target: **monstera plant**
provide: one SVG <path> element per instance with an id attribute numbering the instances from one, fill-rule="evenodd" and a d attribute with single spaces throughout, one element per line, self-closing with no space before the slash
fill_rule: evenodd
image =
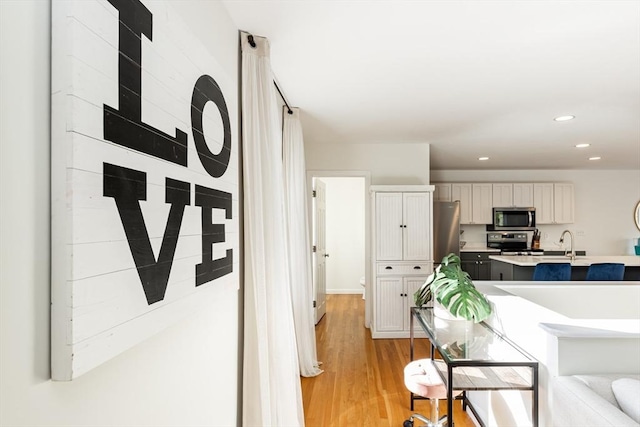
<path id="1" fill-rule="evenodd" d="M 454 316 L 468 320 L 472 320 L 477 323 L 489 317 L 492 311 L 491 305 L 483 294 L 476 289 L 468 273 L 462 270 L 460 258 L 451 252 L 442 259 L 441 263 L 427 279 L 425 283 L 415 292 L 414 297 L 415 304 L 419 307 L 425 304 L 433 298 Z"/>

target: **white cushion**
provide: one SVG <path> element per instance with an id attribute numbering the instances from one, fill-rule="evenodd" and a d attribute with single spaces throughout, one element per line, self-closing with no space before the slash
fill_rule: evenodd
<path id="1" fill-rule="evenodd" d="M 622 378 L 612 382 L 611 387 L 618 403 L 622 411 L 637 422 L 640 423 L 640 381 L 629 378 Z"/>

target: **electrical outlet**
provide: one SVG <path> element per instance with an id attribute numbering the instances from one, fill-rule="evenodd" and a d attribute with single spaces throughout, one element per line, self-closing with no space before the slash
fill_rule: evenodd
<path id="1" fill-rule="evenodd" d="M 577 231 L 576 232 L 576 236 L 581 237 L 583 237 L 585 234 L 583 230 L 579 230 Z"/>
<path id="2" fill-rule="evenodd" d="M 546 240 L 548 240 L 549 236 L 549 234 L 545 232 L 543 235 L 543 239 Z"/>

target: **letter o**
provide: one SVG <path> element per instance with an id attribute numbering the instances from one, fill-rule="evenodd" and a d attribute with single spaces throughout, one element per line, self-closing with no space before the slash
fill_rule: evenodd
<path id="1" fill-rule="evenodd" d="M 212 176 L 217 178 L 223 175 L 228 167 L 231 151 L 231 136 L 229 116 L 226 104 L 221 90 L 218 85 L 212 77 L 208 75 L 202 75 L 198 79 L 194 87 L 191 104 L 191 120 L 193 137 L 198 155 L 202 165 L 207 172 Z M 219 110 L 222 119 L 224 135 L 223 136 L 223 146 L 219 154 L 213 154 L 208 148 L 203 131 L 203 113 L 205 105 L 210 101 L 214 102 Z"/>

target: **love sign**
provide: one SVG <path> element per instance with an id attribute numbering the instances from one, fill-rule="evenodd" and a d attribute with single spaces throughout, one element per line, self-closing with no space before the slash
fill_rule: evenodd
<path id="1" fill-rule="evenodd" d="M 223 68 L 164 2 L 144 2 L 140 0 L 53 0 L 52 99 L 52 378 L 70 380 L 193 312 L 224 289 L 239 287 L 239 255 L 237 118 L 229 112 L 236 111 L 236 87 L 229 81 Z"/>

